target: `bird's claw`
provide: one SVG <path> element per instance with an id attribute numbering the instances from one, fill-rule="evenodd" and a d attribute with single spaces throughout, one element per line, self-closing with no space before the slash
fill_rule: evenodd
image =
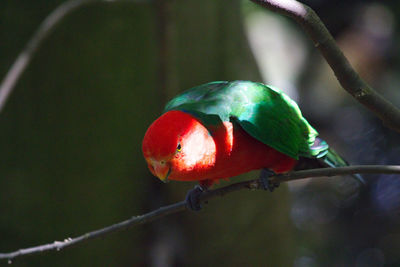
<path id="1" fill-rule="evenodd" d="M 204 188 L 199 185 L 196 185 L 193 189 L 189 190 L 187 194 L 185 199 L 187 208 L 192 211 L 197 211 L 201 210 L 202 206 L 200 201 L 200 197 L 201 195 L 205 190 Z"/>
<path id="2" fill-rule="evenodd" d="M 268 169 L 262 169 L 259 178 L 261 186 L 264 190 L 268 190 L 271 192 L 273 192 L 275 188 L 279 187 L 280 184 L 278 183 L 272 183 L 270 177 L 276 175 L 274 172 Z"/>

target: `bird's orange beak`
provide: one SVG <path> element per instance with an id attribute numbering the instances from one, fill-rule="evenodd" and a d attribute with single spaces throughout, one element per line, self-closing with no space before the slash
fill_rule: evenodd
<path id="1" fill-rule="evenodd" d="M 168 177 L 171 171 L 169 164 L 164 161 L 158 161 L 153 159 L 149 159 L 147 160 L 148 162 L 150 171 L 162 181 L 165 183 L 168 182 Z"/>

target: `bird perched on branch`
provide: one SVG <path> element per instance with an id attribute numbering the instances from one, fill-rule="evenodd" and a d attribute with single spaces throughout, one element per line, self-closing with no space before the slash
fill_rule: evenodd
<path id="1" fill-rule="evenodd" d="M 260 181 L 264 188 L 272 191 L 277 185 L 271 184 L 268 178 L 276 173 L 285 173 L 293 170 L 331 167 L 348 166 L 347 162 L 331 149 L 325 141 L 317 137 L 318 133 L 307 121 L 302 115 L 296 103 L 278 89 L 259 83 L 247 81 L 217 81 L 201 85 L 190 89 L 173 98 L 165 107 L 164 114 L 152 123 L 145 134 L 142 146 L 143 154 L 148 164 L 150 171 L 161 180 L 165 182 L 169 180 L 186 181 L 198 181 L 200 185 L 188 192 L 186 199 L 188 207 L 193 210 L 201 209 L 199 198 L 202 192 L 208 188 L 218 180 L 235 176 L 253 170 L 261 169 Z M 361 181 L 361 176 L 355 176 Z"/>

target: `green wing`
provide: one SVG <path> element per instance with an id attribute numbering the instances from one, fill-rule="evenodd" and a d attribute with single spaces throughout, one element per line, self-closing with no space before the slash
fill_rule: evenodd
<path id="1" fill-rule="evenodd" d="M 302 116 L 301 112 L 296 103 L 280 90 L 260 83 L 256 83 L 248 81 L 234 81 L 232 82 L 221 81 L 209 83 L 192 88 L 182 93 L 170 101 L 165 107 L 165 111 L 174 110 L 181 110 L 192 114 L 201 120 L 205 125 L 218 124 L 222 121 L 237 121 L 245 131 L 258 140 L 291 157 L 297 159 L 300 157 L 322 157 L 327 153 L 328 147 L 326 143 L 312 147 L 318 134 Z"/>

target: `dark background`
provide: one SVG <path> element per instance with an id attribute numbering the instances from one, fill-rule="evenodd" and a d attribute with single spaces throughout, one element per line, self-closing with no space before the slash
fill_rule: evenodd
<path id="1" fill-rule="evenodd" d="M 379 121 L 341 89 L 328 66 L 298 26 L 291 21 L 259 8 L 246 1 L 218 0 L 173 0 L 137 3 L 127 2 L 110 2 L 89 4 L 69 14 L 43 43 L 17 85 L 0 117 L 0 252 L 6 252 L 76 236 L 183 199 L 186 193 L 195 184 L 172 182 L 164 185 L 151 176 L 141 155 L 141 141 L 148 126 L 159 115 L 166 101 L 182 90 L 210 81 L 247 79 L 279 86 L 298 102 L 304 114 L 326 140 L 351 162 L 359 164 L 399 164 L 399 136 L 381 125 Z M 297 181 L 282 186 L 272 194 L 259 191 L 240 191 L 212 201 L 199 213 L 188 212 L 164 218 L 148 225 L 139 226 L 61 251 L 18 259 L 12 264 L 18 266 L 233 266 L 400 266 L 400 182 L 394 175 L 365 176 L 370 185 L 363 190 L 349 177 Z M 395 1 L 315 1 L 304 1 L 315 9 L 337 40 L 346 55 L 364 79 L 399 107 L 399 28 L 400 4 Z M 0 2 L 0 76 L 4 77 L 13 62 L 44 18 L 63 1 L 4 0 Z M 257 46 L 259 36 L 266 56 L 262 58 Z M 256 172 L 231 181 L 257 176 Z"/>

